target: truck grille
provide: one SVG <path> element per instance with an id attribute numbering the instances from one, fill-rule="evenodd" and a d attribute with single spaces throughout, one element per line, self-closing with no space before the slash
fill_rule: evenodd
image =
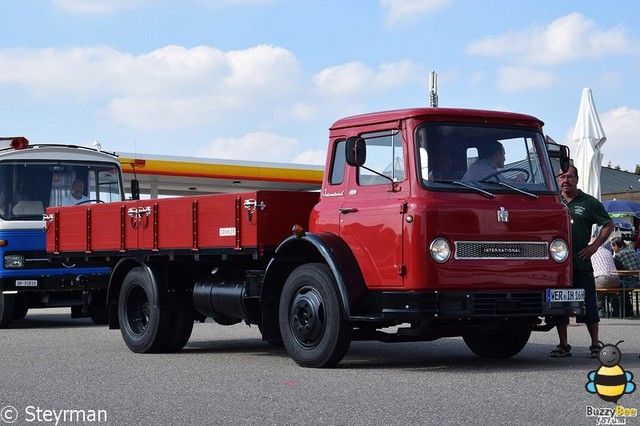
<path id="1" fill-rule="evenodd" d="M 477 315 L 496 315 L 519 314 L 539 314 L 542 309 L 542 297 L 540 292 L 522 293 L 486 293 L 476 294 L 474 298 L 473 312 Z"/>
<path id="2" fill-rule="evenodd" d="M 523 242 L 475 241 L 459 241 L 455 243 L 455 259 L 548 259 L 548 244 L 545 242 Z"/>

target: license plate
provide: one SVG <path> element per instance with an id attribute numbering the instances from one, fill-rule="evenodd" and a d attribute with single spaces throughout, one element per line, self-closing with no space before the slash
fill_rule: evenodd
<path id="1" fill-rule="evenodd" d="M 547 302 L 570 302 L 585 301 L 585 289 L 547 289 Z"/>
<path id="2" fill-rule="evenodd" d="M 16 280 L 15 284 L 17 288 L 18 287 L 37 287 L 38 285 L 38 281 L 36 280 Z"/>

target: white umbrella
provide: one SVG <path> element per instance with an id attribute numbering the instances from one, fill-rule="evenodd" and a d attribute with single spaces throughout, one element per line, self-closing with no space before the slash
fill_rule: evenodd
<path id="1" fill-rule="evenodd" d="M 573 140 L 577 142 L 578 146 L 574 164 L 578 170 L 579 174 L 578 188 L 600 200 L 601 196 L 601 187 L 600 183 L 601 167 L 603 156 L 601 149 L 606 140 L 606 136 L 598 116 L 590 88 L 584 88 L 582 92 L 582 97 L 580 105 L 576 124 L 574 129 Z"/>

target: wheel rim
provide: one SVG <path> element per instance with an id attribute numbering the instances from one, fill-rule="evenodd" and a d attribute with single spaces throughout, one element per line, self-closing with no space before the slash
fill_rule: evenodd
<path id="1" fill-rule="evenodd" d="M 148 297 L 142 288 L 136 286 L 130 290 L 127 296 L 126 308 L 127 316 L 127 323 L 131 331 L 136 335 L 142 335 L 147 328 L 149 321 L 149 313 L 150 307 Z"/>
<path id="2" fill-rule="evenodd" d="M 297 342 L 304 347 L 311 348 L 316 346 L 324 334 L 325 326 L 324 308 L 322 298 L 315 289 L 307 287 L 302 287 L 297 293 L 291 305 L 290 314 L 290 327 L 293 335 Z"/>

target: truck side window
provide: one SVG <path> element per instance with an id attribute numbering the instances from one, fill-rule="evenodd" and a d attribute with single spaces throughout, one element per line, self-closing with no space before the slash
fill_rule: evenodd
<path id="1" fill-rule="evenodd" d="M 399 182 L 405 180 L 405 159 L 402 136 L 400 132 L 393 130 L 394 131 L 379 132 L 372 134 L 363 135 L 366 141 L 367 156 L 365 166 L 387 176 L 395 182 Z M 358 168 L 358 184 L 364 186 L 389 184 L 389 180 L 370 171 L 363 168 Z"/>
<path id="2" fill-rule="evenodd" d="M 346 164 L 345 154 L 346 144 L 346 140 L 341 140 L 334 145 L 333 156 L 331 164 L 331 168 L 329 180 L 329 184 L 336 185 L 343 183 L 344 179 L 344 175 Z"/>

